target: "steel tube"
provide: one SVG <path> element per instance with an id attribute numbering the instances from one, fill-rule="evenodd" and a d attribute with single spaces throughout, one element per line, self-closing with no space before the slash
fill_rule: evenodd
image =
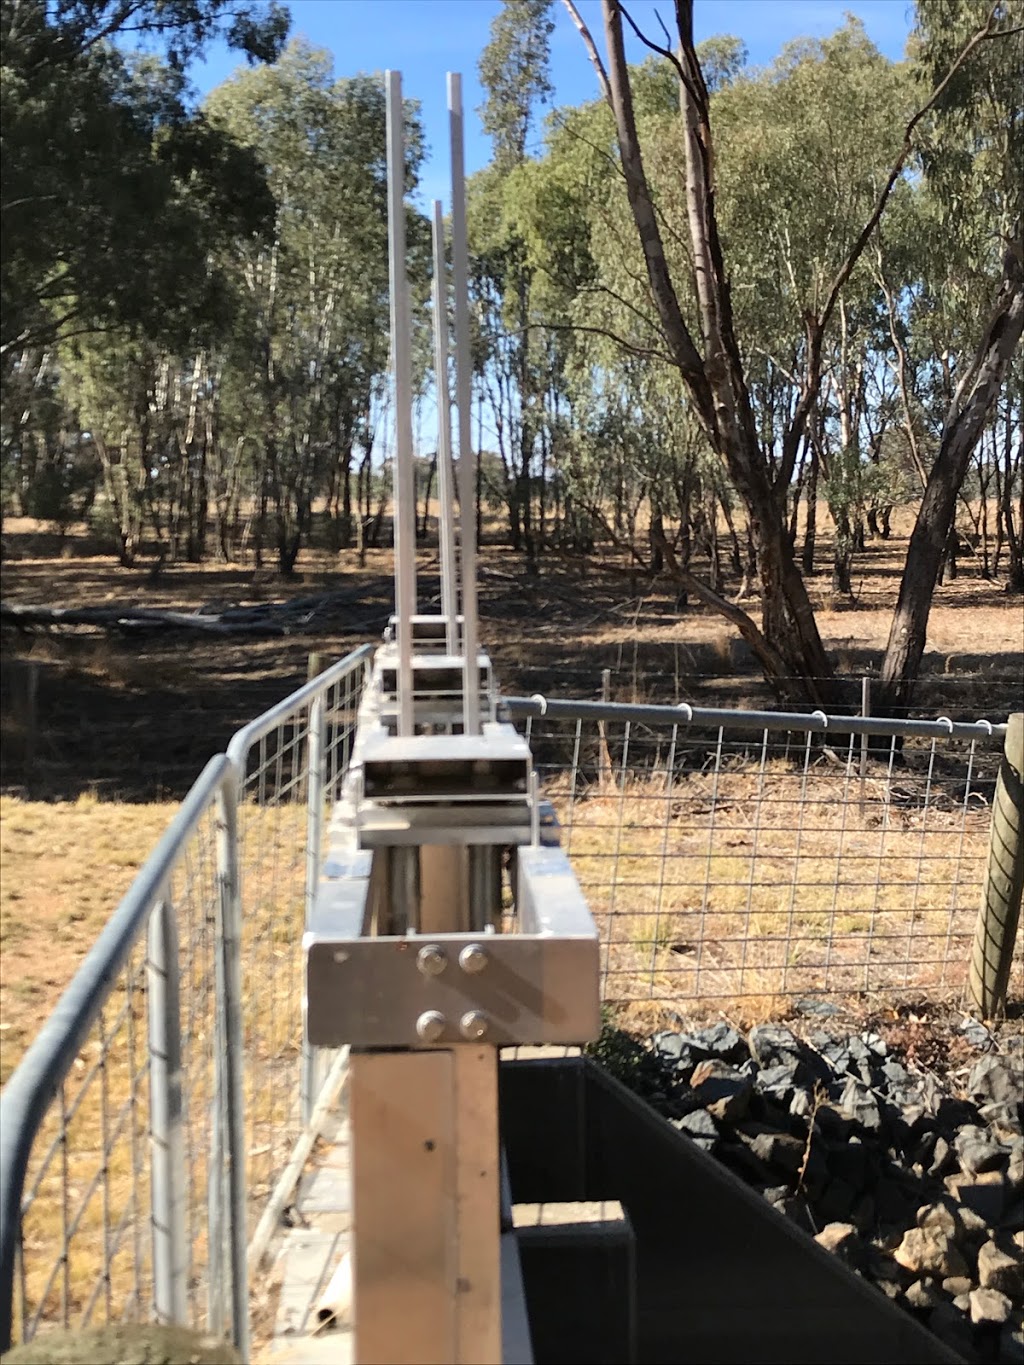
<path id="1" fill-rule="evenodd" d="M 538 697 L 503 697 L 501 706 L 510 719 L 544 717 L 549 719 L 637 722 L 646 724 L 759 731 L 769 730 L 800 731 L 827 734 L 936 738 L 968 740 L 990 739 L 1001 742 L 1006 732 L 1006 724 L 991 724 L 986 721 L 966 722 L 914 720 L 882 717 L 828 716 L 821 712 L 812 713 L 757 711 L 734 711 L 729 709 L 628 704 L 549 699 Z"/>
<path id="2" fill-rule="evenodd" d="M 231 1278 L 232 1340 L 244 1360 L 249 1358 L 249 1296 L 247 1246 L 247 1187 L 244 1097 L 244 1058 L 242 946 L 242 915 L 238 853 L 238 820 L 237 797 L 239 782 L 224 783 L 217 794 L 218 924 L 220 1003 L 225 1044 L 223 1052 L 223 1116 L 228 1162 L 227 1180 L 229 1247 Z"/>
<path id="3" fill-rule="evenodd" d="M 182 1102 L 180 997 L 178 940 L 173 908 L 167 899 L 160 899 L 149 920 L 147 954 L 147 1000 L 149 1029 L 151 1189 L 153 1264 L 153 1312 L 158 1323 L 186 1325 L 188 1318 L 187 1292 L 189 1249 L 186 1227 L 185 1159 Z"/>
<path id="4" fill-rule="evenodd" d="M 454 295 L 456 400 L 458 415 L 458 490 L 459 494 L 464 668 L 464 727 L 467 735 L 480 732 L 480 691 L 478 659 L 478 621 L 476 563 L 475 465 L 471 436 L 471 393 L 472 387 L 468 295 L 468 255 L 465 201 L 463 112 L 460 74 L 447 73 L 452 193 L 452 255 Z"/>
<path id="5" fill-rule="evenodd" d="M 411 619 L 416 611 L 415 491 L 412 446 L 412 403 L 410 319 L 406 267 L 404 131 L 401 74 L 390 70 L 386 73 L 387 121 L 388 213 L 391 350 L 395 400 L 395 449 L 393 507 L 397 628 L 399 734 L 413 734 L 413 708 Z"/>
<path id="6" fill-rule="evenodd" d="M 320 873 L 324 794 L 324 757 L 326 745 L 325 700 L 323 692 L 311 703 L 307 749 L 307 833 L 305 879 L 305 923 L 308 927 L 316 897 Z M 316 1053 L 304 1033 L 302 1041 L 300 1097 L 303 1124 L 309 1123 L 315 1098 Z"/>
<path id="7" fill-rule="evenodd" d="M 454 533 L 455 496 L 451 446 L 451 415 L 448 379 L 449 343 L 448 334 L 448 293 L 442 210 L 441 201 L 434 200 L 432 221 L 434 357 L 438 414 L 438 438 L 437 457 L 440 512 L 439 523 L 439 540 L 442 611 L 446 618 L 446 646 L 449 654 L 456 655 L 458 648 L 458 604 Z"/>

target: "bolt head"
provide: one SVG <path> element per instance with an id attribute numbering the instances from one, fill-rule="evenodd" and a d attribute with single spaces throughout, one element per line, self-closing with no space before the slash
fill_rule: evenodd
<path id="1" fill-rule="evenodd" d="M 419 950 L 417 961 L 418 968 L 424 974 L 430 976 L 436 976 L 443 972 L 447 964 L 447 959 L 444 951 L 438 944 L 427 944 Z"/>
<path id="2" fill-rule="evenodd" d="M 479 1041 L 486 1036 L 489 1025 L 487 1017 L 483 1012 L 475 1010 L 464 1014 L 460 1021 L 460 1031 L 463 1037 L 470 1041 Z"/>
<path id="3" fill-rule="evenodd" d="M 462 949 L 459 958 L 460 965 L 464 971 L 470 974 L 480 973 L 488 964 L 488 955 L 480 944 L 470 944 Z"/>
<path id="4" fill-rule="evenodd" d="M 438 1041 L 444 1032 L 446 1024 L 444 1016 L 436 1010 L 422 1012 L 416 1022 L 416 1031 L 422 1042 L 431 1043 Z"/>

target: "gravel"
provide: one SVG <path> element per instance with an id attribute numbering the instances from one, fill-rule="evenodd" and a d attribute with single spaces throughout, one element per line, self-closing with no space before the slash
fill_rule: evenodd
<path id="1" fill-rule="evenodd" d="M 657 1108 L 676 1128 L 761 1193 L 769 1203 L 969 1360 L 1020 1364 L 1024 1356 L 1024 1039 L 1017 1024 L 996 1033 L 974 1020 L 961 1020 L 939 1054 L 923 1030 L 905 1025 L 841 1031 L 839 1011 L 825 1002 L 807 1002 L 795 1024 L 760 1024 L 745 1034 L 728 1022 L 663 1031 L 642 1042 L 611 1031 L 594 1050 L 610 1069 Z"/>

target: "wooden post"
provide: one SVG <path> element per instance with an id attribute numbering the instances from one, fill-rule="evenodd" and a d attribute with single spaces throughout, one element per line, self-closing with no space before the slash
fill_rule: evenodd
<path id="1" fill-rule="evenodd" d="M 607 729 L 606 724 L 603 720 L 598 722 L 599 740 L 599 791 L 604 792 L 611 783 L 612 777 L 611 757 L 607 741 Z M 607 704 L 610 700 L 611 670 L 607 668 L 602 670 L 601 681 L 601 701 Z"/>
<path id="2" fill-rule="evenodd" d="M 1019 921 L 1024 880 L 1024 712 L 1009 716 L 1003 756 L 1000 766 L 992 808 L 989 852 L 984 889 L 971 952 L 969 975 L 969 1005 L 987 1019 L 994 1018 L 1004 1010 Z"/>

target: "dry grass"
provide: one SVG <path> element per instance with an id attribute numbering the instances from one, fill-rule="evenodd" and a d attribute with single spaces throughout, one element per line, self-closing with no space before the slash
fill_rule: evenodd
<path id="1" fill-rule="evenodd" d="M 145 945 L 138 945 L 116 981 L 35 1141 L 25 1188 L 22 1276 L 16 1304 L 19 1327 L 59 1321 L 81 1324 L 148 1313 L 151 1272 L 149 1216 L 149 1065 Z M 146 854 L 166 825 L 173 806 L 131 807 L 86 800 L 58 809 L 5 797 L 1 811 L 4 850 L 3 923 L 12 945 L 5 957 L 3 1000 L 5 1074 L 11 1071 Z M 305 804 L 244 802 L 241 811 L 244 898 L 243 998 L 250 1233 L 290 1149 L 295 1132 L 301 1036 L 301 935 L 304 917 Z M 196 1317 L 203 1317 L 208 1270 L 207 1205 L 210 1183 L 219 1178 L 211 1157 L 217 1076 L 215 921 L 217 895 L 214 816 L 207 814 L 194 836 L 170 886 L 179 933 L 187 1186 L 185 1193 L 190 1298 Z M 29 890 L 54 856 L 66 858 L 80 908 L 83 884 L 90 890 L 70 941 L 63 932 L 68 912 L 55 895 Z M 50 868 L 51 886 L 66 888 Z M 295 782 L 287 795 L 305 795 Z"/>
<path id="2" fill-rule="evenodd" d="M 834 998 L 896 995 L 911 990 L 933 997 L 961 994 L 988 848 L 988 808 L 982 798 L 958 800 L 905 774 L 895 781 L 876 763 L 864 786 L 823 759 L 809 766 L 777 759 L 667 777 L 665 771 L 600 779 L 573 799 L 564 780 L 552 790 L 563 827 L 563 838 L 602 934 L 604 999 L 625 1008 L 623 1018 L 643 1028 L 669 1011 L 686 1016 L 711 1007 L 750 1021 L 784 1013 L 799 996 L 825 993 Z"/>

